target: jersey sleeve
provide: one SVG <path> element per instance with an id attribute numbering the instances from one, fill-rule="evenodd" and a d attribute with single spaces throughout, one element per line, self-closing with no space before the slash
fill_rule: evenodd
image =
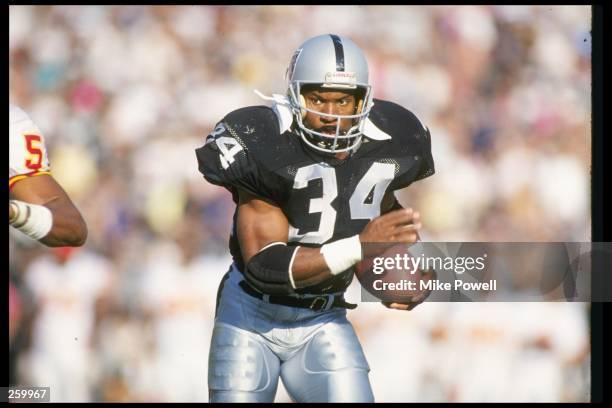
<path id="1" fill-rule="evenodd" d="M 50 168 L 44 136 L 40 130 L 24 111 L 14 106 L 10 106 L 9 113 L 9 188 L 22 179 L 43 174 L 50 174 Z"/>
<path id="2" fill-rule="evenodd" d="M 392 190 L 398 190 L 407 187 L 414 182 L 429 177 L 435 173 L 434 163 L 431 151 L 431 142 L 429 129 L 423 127 L 422 130 L 417 130 L 409 137 L 404 138 L 402 142 L 405 146 L 410 146 L 410 148 L 403 151 L 399 159 L 402 163 L 400 173 L 396 176 L 391 185 Z"/>
<path id="3" fill-rule="evenodd" d="M 235 119 L 228 115 L 215 128 L 207 137 L 204 145 L 196 150 L 199 171 L 201 172 L 206 180 L 213 184 L 225 187 L 233 193 L 238 189 L 245 190 L 254 195 L 276 203 L 282 201 L 280 186 L 274 182 L 275 177 L 258 158 L 257 150 L 248 145 L 253 142 L 246 139 L 245 134 L 237 130 L 242 125 L 234 123 Z"/>

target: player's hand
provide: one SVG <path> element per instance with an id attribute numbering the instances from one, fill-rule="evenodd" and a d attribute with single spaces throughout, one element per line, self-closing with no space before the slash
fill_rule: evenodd
<path id="1" fill-rule="evenodd" d="M 383 253 L 394 244 L 401 243 L 411 244 L 419 240 L 418 231 L 421 227 L 420 218 L 420 214 L 411 208 L 405 208 L 396 210 L 375 218 L 369 222 L 359 236 L 361 244 L 372 243 L 382 244 L 387 243 L 390 245 L 370 245 L 362 246 L 364 251 L 363 256 L 370 257 L 379 255 Z"/>

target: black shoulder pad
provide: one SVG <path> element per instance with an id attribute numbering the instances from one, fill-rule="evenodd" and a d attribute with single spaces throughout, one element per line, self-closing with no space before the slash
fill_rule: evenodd
<path id="1" fill-rule="evenodd" d="M 391 143 L 389 143 L 387 148 L 394 153 L 395 156 L 402 155 L 411 156 L 420 162 L 415 173 L 410 176 L 410 181 L 409 179 L 397 186 L 401 188 L 411 183 L 434 174 L 435 170 L 431 149 L 431 138 L 429 129 L 423 125 L 414 113 L 393 102 L 375 99 L 374 106 L 369 116 L 370 120 L 380 129 L 392 137 Z"/>
<path id="2" fill-rule="evenodd" d="M 421 160 L 420 170 L 417 176 L 417 180 L 425 178 L 430 176 L 435 173 L 435 167 L 431 149 L 431 136 L 429 128 L 425 127 L 425 132 L 419 145 L 421 149 L 420 154 Z"/>
<path id="3" fill-rule="evenodd" d="M 274 140 L 279 134 L 279 127 L 276 115 L 270 108 L 263 106 L 253 106 L 239 109 L 228 114 L 218 123 L 215 128 L 207 137 L 204 145 L 196 150 L 199 170 L 208 181 L 214 184 L 223 186 L 231 190 L 237 188 L 243 189 L 255 195 L 277 202 L 279 198 L 278 185 L 262 164 L 266 159 L 260 157 L 258 143 L 270 143 L 270 139 Z"/>
<path id="4" fill-rule="evenodd" d="M 275 113 L 270 107 L 264 106 L 251 106 L 238 109 L 231 112 L 224 117 L 222 121 L 227 124 L 239 134 L 243 137 L 246 143 L 252 142 L 266 135 L 278 135 L 280 131 L 278 119 Z"/>
<path id="5" fill-rule="evenodd" d="M 419 136 L 425 133 L 426 129 L 414 113 L 398 104 L 388 101 L 375 99 L 373 108 L 369 116 L 369 118 L 375 125 L 388 134 L 399 144 L 413 143 L 417 140 Z"/>

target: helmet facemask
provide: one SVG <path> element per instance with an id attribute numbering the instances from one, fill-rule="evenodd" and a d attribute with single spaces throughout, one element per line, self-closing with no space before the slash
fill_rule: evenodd
<path id="1" fill-rule="evenodd" d="M 289 83 L 288 92 L 292 109 L 298 128 L 298 132 L 305 143 L 310 147 L 318 151 L 332 154 L 354 150 L 360 145 L 366 118 L 369 114 L 372 106 L 371 99 L 371 86 L 367 84 L 359 85 L 349 85 L 333 83 L 322 83 L 299 81 L 293 81 Z M 356 112 L 351 115 L 344 115 L 323 113 L 307 107 L 305 99 L 302 94 L 305 85 L 319 85 L 321 90 L 346 91 L 358 91 L 354 93 L 356 101 Z M 335 130 L 334 134 L 322 133 L 307 127 L 303 121 L 308 112 L 323 117 L 336 119 Z M 341 124 L 348 119 L 352 120 L 353 124 L 348 130 L 342 131 Z"/>

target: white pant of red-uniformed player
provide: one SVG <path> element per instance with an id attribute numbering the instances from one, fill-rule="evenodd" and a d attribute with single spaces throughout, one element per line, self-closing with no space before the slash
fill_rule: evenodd
<path id="1" fill-rule="evenodd" d="M 346 310 L 341 308 L 319 311 L 268 303 L 245 293 L 239 285 L 243 275 L 233 265 L 221 284 L 217 312 L 209 356 L 208 379 L 210 402 L 273 402 L 280 377 L 289 395 L 297 402 L 373 402 L 373 395 L 368 377 L 369 367 L 358 339 L 352 326 L 346 318 Z"/>

